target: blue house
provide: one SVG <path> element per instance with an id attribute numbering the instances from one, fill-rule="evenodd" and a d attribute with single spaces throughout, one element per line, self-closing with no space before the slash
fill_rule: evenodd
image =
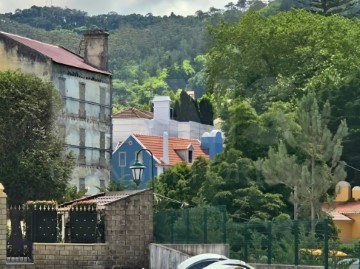
<path id="1" fill-rule="evenodd" d="M 163 136 L 158 136 L 134 134 L 127 137 L 118 147 L 113 153 L 112 162 L 112 175 L 113 179 L 119 181 L 129 187 L 134 184 L 130 167 L 135 162 L 136 156 L 140 150 L 142 150 L 139 154 L 139 161 L 145 165 L 143 178 L 138 188 L 141 189 L 151 187 L 152 173 L 155 177 L 163 173 L 164 169 L 169 168 L 174 165 L 181 162 L 187 162 L 190 166 L 198 156 L 202 156 L 207 159 L 211 159 L 223 150 L 222 144 L 222 136 L 220 131 L 213 131 L 210 133 L 205 133 L 201 138 L 201 142 L 197 139 L 190 139 L 174 137 L 169 137 L 165 131 Z M 152 160 L 151 152 L 153 156 Z"/>

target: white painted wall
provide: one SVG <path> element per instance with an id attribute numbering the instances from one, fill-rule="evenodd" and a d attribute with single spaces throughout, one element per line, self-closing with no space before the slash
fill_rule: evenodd
<path id="1" fill-rule="evenodd" d="M 124 141 L 128 136 L 132 134 L 157 135 L 162 136 L 165 131 L 169 133 L 169 137 L 176 137 L 192 139 L 200 139 L 201 135 L 206 132 L 210 132 L 216 129 L 214 126 L 208 125 L 203 124 L 195 122 L 179 122 L 171 119 L 169 123 L 167 123 L 154 119 L 130 119 L 112 118 L 113 126 L 113 149 L 115 149 L 119 141 Z"/>

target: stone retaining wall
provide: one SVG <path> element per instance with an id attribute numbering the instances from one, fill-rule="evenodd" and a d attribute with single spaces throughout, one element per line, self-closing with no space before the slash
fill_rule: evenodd
<path id="1" fill-rule="evenodd" d="M 141 191 L 134 194 L 124 195 L 124 198 L 107 205 L 104 210 L 105 218 L 105 239 L 106 243 L 92 244 L 50 243 L 33 243 L 33 263 L 6 263 L 7 229 L 7 197 L 1 182 L 0 184 L 0 269 L 110 269 L 130 269 L 149 268 L 149 245 L 153 240 L 153 193 L 151 189 Z"/>
<path id="2" fill-rule="evenodd" d="M 36 264 L 36 269 L 64 269 L 77 268 L 92 269 L 90 268 L 99 269 L 104 269 L 107 264 L 108 250 L 108 244 L 85 244 L 51 243 L 33 243 L 33 259 Z"/>

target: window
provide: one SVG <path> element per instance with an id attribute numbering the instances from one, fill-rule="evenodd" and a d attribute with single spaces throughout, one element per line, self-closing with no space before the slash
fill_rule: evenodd
<path id="1" fill-rule="evenodd" d="M 188 150 L 188 162 L 191 163 L 193 162 L 193 151 L 192 150 Z"/>
<path id="2" fill-rule="evenodd" d="M 79 191 L 84 191 L 85 189 L 85 178 L 79 178 Z"/>
<path id="3" fill-rule="evenodd" d="M 105 111 L 106 99 L 106 88 L 102 87 L 100 87 L 100 112 L 99 117 L 100 121 L 105 121 L 106 119 Z"/>
<path id="4" fill-rule="evenodd" d="M 119 155 L 119 166 L 121 167 L 125 167 L 126 165 L 126 152 L 120 152 Z"/>
<path id="5" fill-rule="evenodd" d="M 194 158 L 194 146 L 191 144 L 189 144 L 187 148 L 187 159 L 188 163 L 192 163 Z"/>
<path id="6" fill-rule="evenodd" d="M 103 179 L 99 179 L 100 184 L 100 188 L 104 189 L 106 187 L 105 184 L 105 180 Z"/>
<path id="7" fill-rule="evenodd" d="M 84 128 L 80 128 L 79 131 L 79 155 L 78 157 L 79 163 L 84 164 L 85 164 L 85 134 L 85 130 Z"/>
<path id="8" fill-rule="evenodd" d="M 100 132 L 100 165 L 103 166 L 105 165 L 105 132 Z"/>
<path id="9" fill-rule="evenodd" d="M 86 118 L 85 101 L 85 83 L 81 83 L 80 81 L 79 86 L 79 100 L 80 98 L 79 105 L 79 118 L 83 118 L 82 119 Z"/>
<path id="10" fill-rule="evenodd" d="M 60 94 L 63 96 L 67 95 L 66 94 L 66 90 L 65 83 L 66 79 L 62 77 L 60 77 L 59 80 L 59 86 Z"/>

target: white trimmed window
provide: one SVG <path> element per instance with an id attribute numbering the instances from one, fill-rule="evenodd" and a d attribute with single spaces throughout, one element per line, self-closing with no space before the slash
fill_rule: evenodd
<path id="1" fill-rule="evenodd" d="M 119 152 L 119 167 L 125 167 L 126 165 L 126 152 Z"/>

